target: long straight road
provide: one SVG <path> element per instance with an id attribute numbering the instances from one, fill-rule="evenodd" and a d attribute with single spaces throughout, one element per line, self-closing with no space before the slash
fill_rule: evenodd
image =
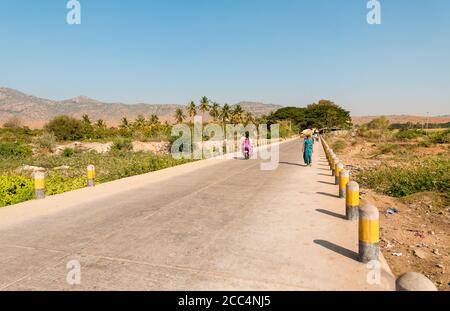
<path id="1" fill-rule="evenodd" d="M 134 177 L 45 199 L 0 209 L 0 290 L 393 290 L 394 279 L 383 259 L 381 267 L 381 285 L 371 284 L 366 279 L 374 272 L 357 261 L 358 238 L 357 223 L 344 220 L 344 200 L 336 198 L 337 190 L 324 159 L 323 150 L 317 143 L 313 167 L 304 167 L 301 158 L 301 141 L 295 140 L 280 145 L 280 165 L 276 171 L 260 171 L 259 160 L 245 161 L 237 159 L 203 161 L 141 176 Z M 69 285 L 65 279 L 68 273 L 67 262 L 78 259 L 81 266 L 81 284 Z"/>

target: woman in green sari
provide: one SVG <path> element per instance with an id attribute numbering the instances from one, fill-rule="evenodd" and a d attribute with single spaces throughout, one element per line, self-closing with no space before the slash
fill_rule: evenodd
<path id="1" fill-rule="evenodd" d="M 303 147 L 303 156 L 305 164 L 309 166 L 312 166 L 312 157 L 313 151 L 314 141 L 311 134 L 308 134 L 304 140 Z"/>

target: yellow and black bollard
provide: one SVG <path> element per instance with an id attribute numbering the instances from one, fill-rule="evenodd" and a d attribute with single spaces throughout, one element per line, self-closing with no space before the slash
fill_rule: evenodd
<path id="1" fill-rule="evenodd" d="M 342 163 L 338 163 L 336 166 L 335 171 L 335 185 L 339 185 L 340 181 L 340 172 L 344 170 L 344 165 Z"/>
<path id="2" fill-rule="evenodd" d="M 371 205 L 366 205 L 359 208 L 359 260 L 364 263 L 367 263 L 373 260 L 379 260 L 380 249 L 379 248 L 379 211 L 375 206 Z"/>
<path id="3" fill-rule="evenodd" d="M 36 172 L 34 173 L 34 177 L 35 193 L 36 199 L 44 199 L 45 197 L 45 173 L 41 172 Z"/>
<path id="4" fill-rule="evenodd" d="M 87 168 L 87 183 L 88 187 L 94 187 L 95 185 L 96 172 L 95 171 L 95 166 L 91 165 L 90 164 Z"/>
<path id="5" fill-rule="evenodd" d="M 347 220 L 357 220 L 359 216 L 358 215 L 358 211 L 360 203 L 359 192 L 359 187 L 358 183 L 352 181 L 347 184 L 346 195 L 346 216 Z"/>
<path id="6" fill-rule="evenodd" d="M 331 168 L 332 172 L 332 176 L 335 176 L 336 172 L 336 167 L 339 162 L 340 164 L 340 162 L 336 155 L 333 155 Z"/>
<path id="7" fill-rule="evenodd" d="M 342 170 L 339 174 L 339 197 L 341 198 L 345 198 L 346 196 L 346 188 L 348 183 L 350 179 L 350 172 L 346 170 Z"/>

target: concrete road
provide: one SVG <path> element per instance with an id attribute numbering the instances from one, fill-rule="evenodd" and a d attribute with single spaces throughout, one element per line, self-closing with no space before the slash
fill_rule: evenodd
<path id="1" fill-rule="evenodd" d="M 394 288 L 394 279 L 383 259 L 381 266 L 381 285 L 371 284 L 366 280 L 375 272 L 357 261 L 357 223 L 344 220 L 344 201 L 336 197 L 337 191 L 326 165 L 321 146 L 316 146 L 313 167 L 304 167 L 300 156 L 301 142 L 296 140 L 280 145 L 280 165 L 276 171 L 261 171 L 259 161 L 227 160 L 203 161 L 98 186 L 94 189 L 84 189 L 37 201 L 0 209 L 0 290 L 390 290 Z M 69 270 L 66 266 L 70 260 L 78 260 L 81 265 L 81 284 L 69 285 L 66 280 Z"/>

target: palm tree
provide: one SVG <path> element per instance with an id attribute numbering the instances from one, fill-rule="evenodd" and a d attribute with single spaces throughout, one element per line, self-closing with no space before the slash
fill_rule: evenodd
<path id="1" fill-rule="evenodd" d="M 200 101 L 199 109 L 202 113 L 202 117 L 204 118 L 204 113 L 210 109 L 210 103 L 209 99 L 205 96 L 203 96 Z"/>
<path id="2" fill-rule="evenodd" d="M 254 123 L 254 118 L 251 112 L 245 111 L 243 115 L 243 121 L 245 126 L 246 126 L 251 123 Z"/>
<path id="3" fill-rule="evenodd" d="M 138 115 L 133 125 L 135 128 L 139 129 L 143 129 L 146 125 L 146 120 L 144 116 L 142 115 Z"/>
<path id="4" fill-rule="evenodd" d="M 82 117 L 82 122 L 86 124 L 90 124 L 89 125 L 91 124 L 91 121 L 88 115 L 86 114 L 85 113 Z"/>
<path id="5" fill-rule="evenodd" d="M 151 115 L 150 119 L 149 121 L 150 125 L 155 125 L 159 123 L 159 119 L 157 115 Z"/>
<path id="6" fill-rule="evenodd" d="M 230 119 L 231 111 L 230 106 L 227 104 L 226 103 L 222 109 L 220 116 L 221 122 L 222 120 L 223 125 Z"/>
<path id="7" fill-rule="evenodd" d="M 183 123 L 184 119 L 185 121 L 186 116 L 184 114 L 183 110 L 180 108 L 178 108 L 175 113 L 175 118 L 178 124 L 179 123 Z"/>
<path id="8" fill-rule="evenodd" d="M 233 123 L 237 124 L 242 123 L 242 118 L 243 110 L 241 106 L 240 105 L 236 105 L 232 113 L 232 117 Z"/>
<path id="9" fill-rule="evenodd" d="M 194 101 L 192 101 L 187 105 L 187 109 L 186 109 L 188 113 L 192 120 L 192 124 L 194 120 L 195 115 L 196 117 L 197 111 L 197 107 Z"/>
<path id="10" fill-rule="evenodd" d="M 121 125 L 119 127 L 124 129 L 128 129 L 130 124 L 129 123 L 128 119 L 125 117 L 124 116 L 121 120 Z"/>
<path id="11" fill-rule="evenodd" d="M 217 121 L 221 113 L 221 109 L 219 104 L 215 102 L 212 105 L 209 113 L 211 117 L 213 117 L 215 123 Z"/>

